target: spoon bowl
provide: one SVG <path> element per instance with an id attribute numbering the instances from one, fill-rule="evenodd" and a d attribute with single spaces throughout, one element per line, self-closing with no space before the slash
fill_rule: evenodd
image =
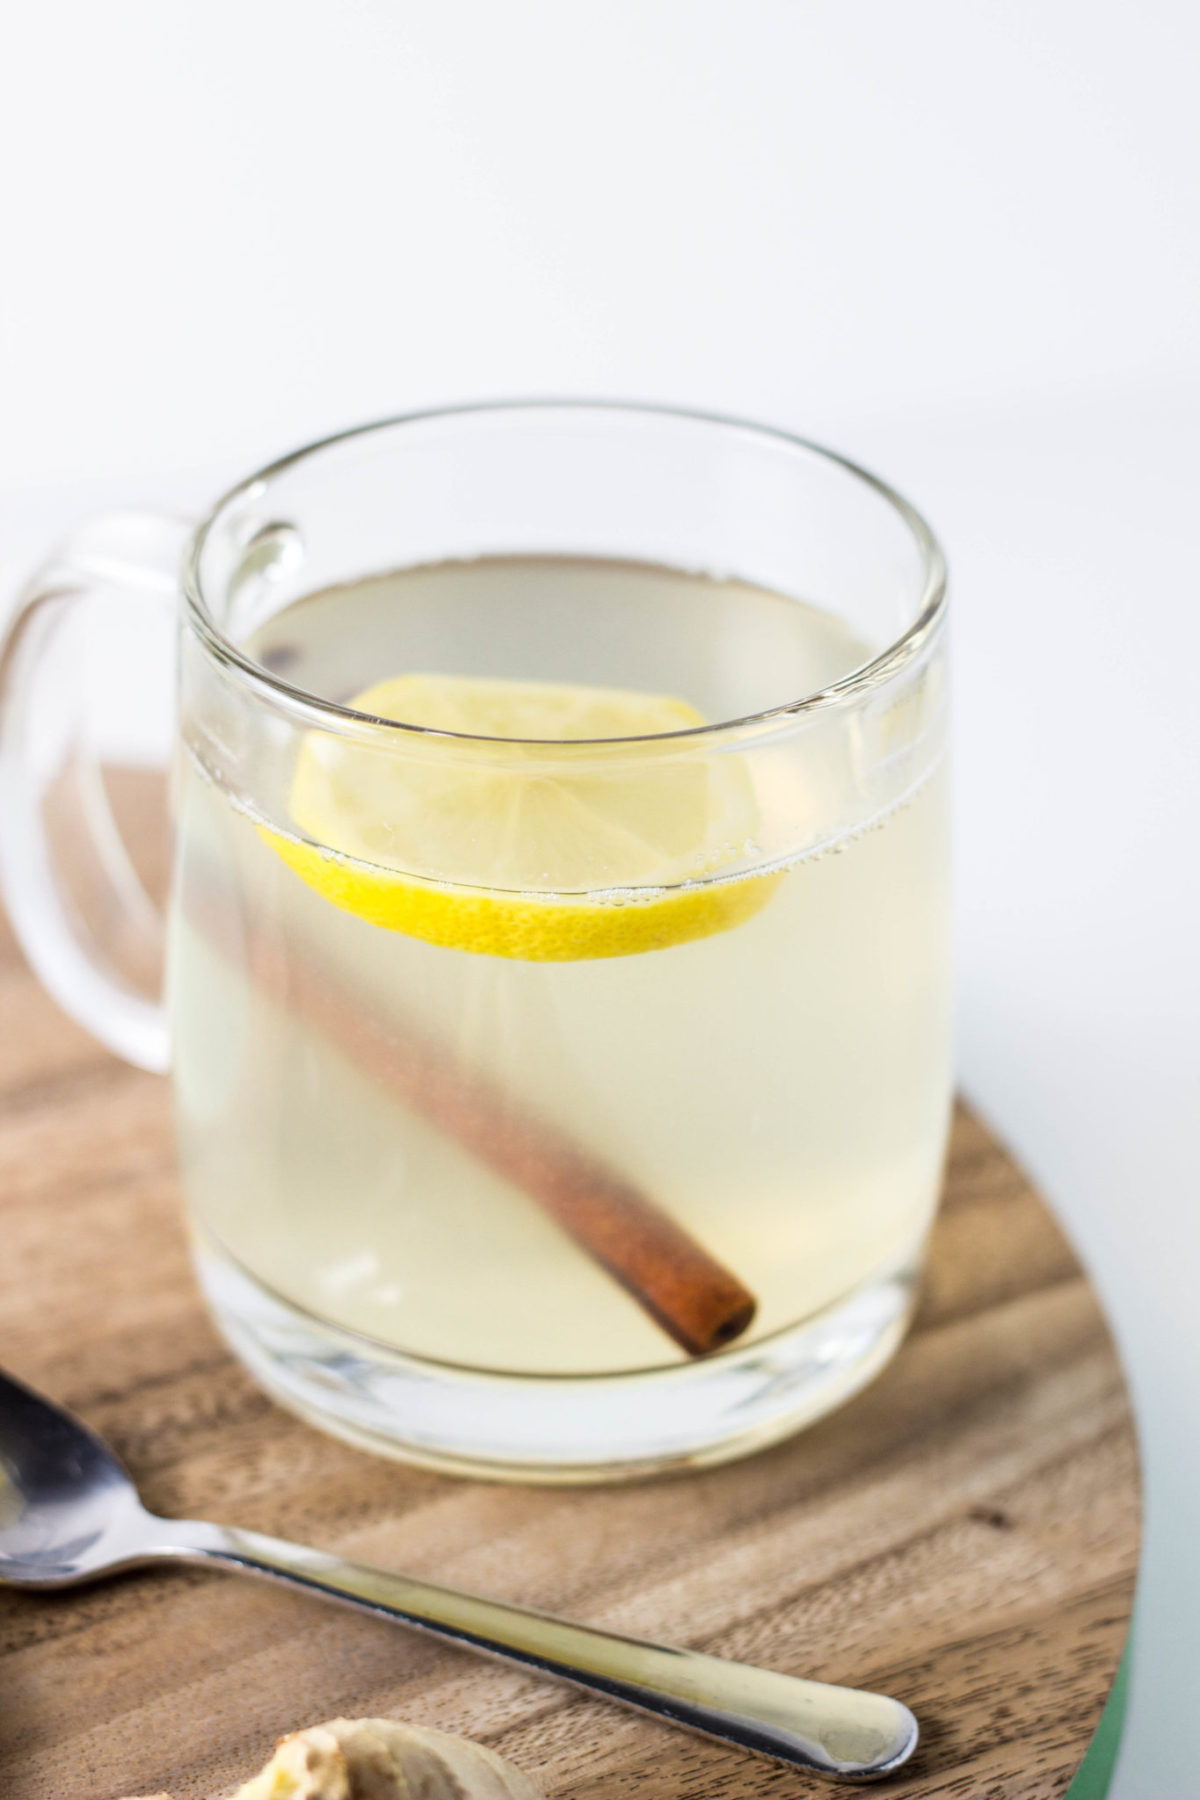
<path id="1" fill-rule="evenodd" d="M 148 1560 L 144 1551 L 150 1519 L 126 1470 L 103 1441 L 73 1416 L 0 1371 L 0 1581 L 24 1587 L 65 1587 Z"/>

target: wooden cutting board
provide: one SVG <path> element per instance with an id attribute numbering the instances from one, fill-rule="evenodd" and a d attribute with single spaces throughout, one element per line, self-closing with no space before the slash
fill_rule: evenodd
<path id="1" fill-rule="evenodd" d="M 924 1743 L 915 1762 L 880 1794 L 1023 1800 L 1063 1794 L 1080 1764 L 1113 1682 L 1130 1618 L 1139 1539 L 1139 1479 L 1128 1395 L 1102 1314 L 1076 1258 L 1022 1173 L 965 1107 L 956 1116 L 946 1195 L 917 1326 L 893 1366 L 854 1403 L 784 1446 L 714 1472 L 614 1489 L 538 1490 L 459 1482 L 373 1459 L 302 1425 L 263 1397 L 221 1346 L 198 1301 L 186 1261 L 165 1083 L 117 1064 L 64 1019 L 41 993 L 0 928 L 0 1363 L 71 1406 L 115 1445 L 157 1511 L 229 1521 L 634 1633 L 903 1697 L 920 1717 Z M 824 1785 L 375 1621 L 234 1578 L 174 1571 L 141 1573 L 70 1595 L 0 1594 L 0 1794 L 7 1800 L 99 1800 L 166 1789 L 181 1800 L 209 1800 L 259 1767 L 281 1732 L 337 1714 L 395 1714 L 482 1739 L 521 1765 L 552 1796 L 694 1800 L 831 1793 Z"/>

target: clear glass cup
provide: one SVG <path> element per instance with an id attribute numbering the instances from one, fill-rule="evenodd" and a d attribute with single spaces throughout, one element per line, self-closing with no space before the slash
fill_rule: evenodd
<path id="1" fill-rule="evenodd" d="M 731 1458 L 781 1438 L 843 1401 L 884 1366 L 904 1335 L 940 1182 L 951 1094 L 943 560 L 912 507 L 867 473 L 803 440 L 734 421 L 657 408 L 562 402 L 474 407 L 387 421 L 306 448 L 239 484 L 199 524 L 128 514 L 90 526 L 36 580 L 8 637 L 0 721 L 0 877 L 29 960 L 64 1007 L 129 1060 L 173 1075 L 181 1171 L 200 1281 L 223 1334 L 268 1392 L 315 1423 L 369 1448 L 445 1469 L 543 1481 L 610 1479 Z M 115 830 L 97 764 L 123 732 L 125 761 L 171 752 L 174 835 L 164 1000 L 146 986 L 163 930 Z M 516 681 L 572 726 L 513 735 L 487 700 Z M 168 634 L 177 636 L 177 715 L 166 718 Z M 459 711 L 422 720 L 427 688 Z"/>

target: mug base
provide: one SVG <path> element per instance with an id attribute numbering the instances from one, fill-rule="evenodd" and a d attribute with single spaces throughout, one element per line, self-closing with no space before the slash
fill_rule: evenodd
<path id="1" fill-rule="evenodd" d="M 684 1365 L 603 1376 L 536 1376 L 463 1369 L 411 1356 L 307 1314 L 261 1284 L 208 1235 L 197 1232 L 193 1251 L 200 1284 L 219 1329 L 238 1358 L 272 1398 L 318 1428 L 373 1453 L 455 1476 L 540 1485 L 620 1482 L 710 1466 L 742 1457 L 784 1439 L 844 1403 L 881 1372 L 897 1350 L 912 1316 L 922 1247 L 827 1310 L 767 1338 Z"/>

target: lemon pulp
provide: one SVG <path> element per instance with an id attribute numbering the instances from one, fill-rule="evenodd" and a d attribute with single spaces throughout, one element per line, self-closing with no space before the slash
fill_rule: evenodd
<path id="1" fill-rule="evenodd" d="M 411 673 L 376 684 L 354 697 L 353 708 L 376 717 L 492 742 L 396 739 L 386 749 L 313 731 L 301 743 L 290 795 L 290 814 L 303 839 L 260 826 L 262 836 L 297 875 L 327 900 L 369 922 L 445 947 L 523 960 L 560 961 L 627 955 L 667 947 L 729 929 L 760 910 L 782 878 L 781 872 L 717 881 L 713 877 L 745 855 L 759 824 L 752 784 L 740 760 L 663 738 L 706 723 L 691 705 L 675 697 L 596 687 Z M 630 738 L 665 740 L 629 746 L 594 741 Z"/>

